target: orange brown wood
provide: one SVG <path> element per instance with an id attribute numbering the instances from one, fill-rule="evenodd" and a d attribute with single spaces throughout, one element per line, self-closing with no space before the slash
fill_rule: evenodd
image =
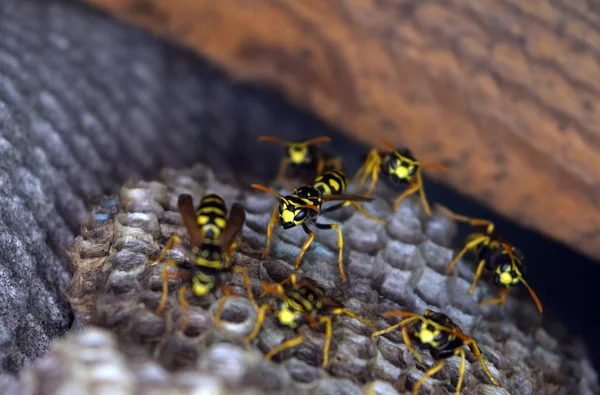
<path id="1" fill-rule="evenodd" d="M 579 0 L 238 0 L 88 0 L 140 25 L 184 43 L 223 65 L 235 77 L 268 85 L 363 142 L 379 148 L 382 137 L 398 146 L 407 146 L 424 162 L 440 161 L 450 167 L 449 173 L 432 171 L 428 174 L 528 227 L 532 227 L 596 259 L 600 259 L 600 7 L 594 2 Z"/>

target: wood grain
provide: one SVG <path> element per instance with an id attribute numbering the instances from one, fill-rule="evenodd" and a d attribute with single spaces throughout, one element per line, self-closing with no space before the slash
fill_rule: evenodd
<path id="1" fill-rule="evenodd" d="M 534 228 L 598 260 L 600 255 L 600 2 L 593 0 L 363 0 L 310 0 L 294 1 L 272 0 L 88 0 L 153 31 L 174 38 L 219 62 L 236 78 L 262 83 L 285 94 L 288 98 L 369 145 L 380 147 L 381 137 L 399 146 L 408 146 L 422 161 L 441 161 L 452 169 L 447 174 L 432 172 L 428 174 L 526 226 Z"/>

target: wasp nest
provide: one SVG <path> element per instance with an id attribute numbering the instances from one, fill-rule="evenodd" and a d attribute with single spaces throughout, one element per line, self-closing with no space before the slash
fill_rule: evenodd
<path id="1" fill-rule="evenodd" d="M 281 281 L 291 272 L 293 263 L 306 237 L 301 229 L 284 230 L 277 226 L 268 258 L 260 260 L 271 210 L 276 201 L 273 196 L 216 179 L 208 168 L 200 165 L 188 170 L 164 170 L 157 181 L 134 181 L 123 186 L 119 197 L 109 197 L 92 208 L 90 218 L 69 250 L 74 277 L 68 291 L 79 327 L 87 327 L 56 344 L 52 352 L 26 374 L 28 385 L 44 386 L 46 394 L 71 393 L 71 389 L 94 388 L 98 393 L 125 394 L 180 393 L 209 394 L 265 393 L 292 394 L 405 394 L 434 362 L 425 350 L 423 364 L 417 362 L 396 331 L 371 340 L 371 329 L 347 317 L 335 318 L 329 366 L 321 370 L 323 334 L 306 327 L 300 329 L 307 339 L 306 343 L 276 355 L 272 361 L 264 361 L 265 352 L 294 335 L 292 330 L 280 328 L 269 314 L 259 337 L 246 347 L 243 340 L 253 327 L 257 314 L 245 296 L 230 298 L 224 309 L 222 327 L 214 328 L 214 313 L 222 291 L 200 299 L 189 294 L 189 323 L 183 333 L 179 328 L 184 316 L 175 294 L 182 280 L 169 280 L 169 299 L 161 315 L 155 314 L 162 292 L 161 271 L 164 264 L 146 265 L 160 254 L 168 238 L 176 233 L 185 241 L 189 240 L 176 207 L 179 193 L 191 193 L 196 203 L 204 194 L 216 192 L 230 205 L 236 201 L 243 204 L 248 214 L 232 264 L 247 268 L 255 295 L 260 295 L 260 281 Z M 501 389 L 493 386 L 472 354 L 468 352 L 463 394 L 584 394 L 597 392 L 596 376 L 581 346 L 537 311 L 529 296 L 516 291 L 509 293 L 504 310 L 497 306 L 478 307 L 477 302 L 498 292 L 483 279 L 472 296 L 466 294 L 474 274 L 470 262 L 460 262 L 453 276 L 446 275 L 446 268 L 455 253 L 450 247 L 456 228 L 454 223 L 438 212 L 426 219 L 416 199 L 406 199 L 395 214 L 391 211 L 392 194 L 383 192 L 364 208 L 389 222 L 385 227 L 348 208 L 325 216 L 325 220 L 341 222 L 344 235 L 344 263 L 349 282 L 341 284 L 337 267 L 337 233 L 332 230 L 317 230 L 315 240 L 303 258 L 302 273 L 315 281 L 352 311 L 384 328 L 387 324 L 380 314 L 388 310 L 403 310 L 421 313 L 427 308 L 446 313 L 469 335 L 477 340 L 492 374 L 499 379 Z M 421 394 L 453 392 L 457 383 L 459 358 L 450 358 L 443 369 L 421 387 Z M 222 274 L 222 281 L 244 296 L 243 280 L 236 274 Z M 186 243 L 170 251 L 166 258 L 186 265 Z"/>

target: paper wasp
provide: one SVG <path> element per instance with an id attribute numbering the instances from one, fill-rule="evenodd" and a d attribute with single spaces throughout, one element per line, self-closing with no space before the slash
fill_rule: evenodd
<path id="1" fill-rule="evenodd" d="M 493 304 L 497 303 L 503 305 L 507 294 L 512 287 L 522 284 L 528 289 L 540 313 L 543 311 L 542 304 L 533 290 L 523 278 L 523 273 L 525 272 L 524 255 L 519 249 L 503 240 L 494 231 L 495 226 L 491 221 L 458 215 L 443 206 L 437 206 L 447 215 L 455 220 L 468 223 L 473 226 L 479 226 L 485 228 L 480 232 L 475 232 L 467 236 L 464 248 L 453 258 L 448 267 L 449 275 L 458 261 L 467 251 L 473 252 L 479 262 L 474 279 L 469 290 L 471 296 L 484 268 L 494 273 L 493 283 L 502 289 L 498 298 L 491 299 L 481 303 L 482 305 Z"/>
<path id="2" fill-rule="evenodd" d="M 267 141 L 277 143 L 285 146 L 285 152 L 284 157 L 281 161 L 279 171 L 275 182 L 277 182 L 285 178 L 286 172 L 289 168 L 300 170 L 301 169 L 307 169 L 315 172 L 316 177 L 320 175 L 327 169 L 342 169 L 342 159 L 332 155 L 317 145 L 318 143 L 331 142 L 330 137 L 322 136 L 303 141 L 285 141 L 273 136 L 260 136 L 259 141 Z"/>
<path id="3" fill-rule="evenodd" d="M 356 174 L 354 178 L 360 178 L 357 188 L 361 187 L 366 183 L 367 178 L 371 177 L 371 181 L 370 186 L 365 195 L 368 196 L 374 191 L 380 173 L 395 185 L 408 185 L 408 187 L 401 195 L 396 198 L 394 205 L 394 211 L 397 211 L 400 203 L 403 199 L 419 190 L 422 205 L 427 215 L 431 215 L 431 211 L 424 192 L 421 168 L 435 168 L 441 170 L 447 171 L 446 167 L 440 164 L 432 163 L 421 163 L 415 159 L 409 149 L 396 149 L 387 141 L 383 140 L 382 143 L 390 152 L 385 152 L 372 149 L 365 160 L 363 165 Z"/>
<path id="4" fill-rule="evenodd" d="M 406 317 L 400 322 L 385 329 L 373 333 L 370 337 L 375 337 L 392 331 L 401 327 L 403 339 L 408 349 L 416 358 L 418 362 L 422 364 L 422 357 L 412 348 L 411 339 L 415 340 L 419 346 L 428 350 L 437 364 L 425 372 L 424 376 L 416 383 L 413 389 L 413 395 L 417 395 L 420 387 L 427 379 L 443 368 L 446 359 L 456 355 L 460 355 L 459 379 L 456 388 L 456 394 L 459 395 L 465 371 L 465 354 L 463 347 L 467 345 L 478 359 L 485 373 L 494 384 L 499 387 L 499 383 L 491 374 L 484 362 L 481 351 L 474 339 L 464 334 L 458 326 L 445 314 L 426 309 L 422 315 L 410 312 L 396 311 L 390 311 L 383 314 L 387 317 Z"/>
<path id="5" fill-rule="evenodd" d="M 188 194 L 181 194 L 178 199 L 178 209 L 182 216 L 184 225 L 190 237 L 192 269 L 184 269 L 177 266 L 177 262 L 169 259 L 164 265 L 161 278 L 163 289 L 161 300 L 155 314 L 160 314 L 164 307 L 168 296 L 168 280 L 175 278 L 182 279 L 187 282 L 178 290 L 178 300 L 185 313 L 182 329 L 187 326 L 188 318 L 188 304 L 185 298 L 186 291 L 191 288 L 194 294 L 201 297 L 209 294 L 219 285 L 220 273 L 230 270 L 231 258 L 237 246 L 235 239 L 243 227 L 245 220 L 245 210 L 239 203 L 234 203 L 231 207 L 231 212 L 228 218 L 226 205 L 222 198 L 214 194 L 206 195 L 201 201 L 198 208 L 194 210 L 192 197 Z M 146 265 L 153 265 L 162 260 L 175 243 L 182 244 L 182 239 L 174 234 L 169 240 L 160 256 L 155 260 Z M 250 281 L 244 267 L 236 267 L 231 271 L 242 274 L 246 288 L 250 290 Z M 225 285 L 221 285 L 224 295 L 233 294 Z M 169 271 L 169 267 L 177 267 L 177 271 Z M 227 301 L 225 297 L 221 305 Z M 251 302 L 255 304 L 252 297 Z"/>
<path id="6" fill-rule="evenodd" d="M 281 223 L 284 229 L 289 229 L 295 226 L 301 225 L 304 231 L 309 237 L 303 245 L 300 253 L 295 262 L 295 271 L 299 268 L 302 257 L 314 238 L 314 233 L 309 229 L 308 223 L 320 229 L 336 229 L 338 233 L 338 245 L 339 249 L 338 262 L 339 269 L 343 282 L 347 282 L 342 263 L 343 239 L 341 227 L 337 224 L 322 224 L 315 222 L 320 214 L 340 209 L 349 203 L 354 205 L 357 209 L 373 220 L 383 223 L 380 219 L 370 215 L 356 201 L 372 201 L 372 198 L 360 196 L 342 194 L 347 186 L 348 180 L 343 172 L 336 170 L 330 170 L 317 177 L 313 185 L 305 185 L 295 189 L 291 195 L 284 196 L 262 185 L 252 184 L 254 188 L 270 193 L 278 197 L 280 201 L 274 206 L 267 230 L 267 243 L 261 259 L 265 258 L 270 248 L 274 224 Z M 343 202 L 324 209 L 321 208 L 322 204 L 331 201 L 343 201 Z"/>
<path id="7" fill-rule="evenodd" d="M 270 312 L 275 315 L 279 324 L 296 330 L 297 336 L 284 342 L 270 350 L 264 357 L 268 360 L 281 351 L 297 346 L 304 341 L 304 336 L 297 331 L 301 325 L 307 324 L 315 330 L 321 324 L 325 324 L 325 343 L 324 341 L 322 367 L 326 368 L 328 364 L 328 355 L 332 334 L 332 318 L 337 315 L 345 315 L 369 326 L 375 327 L 376 325 L 361 318 L 344 308 L 342 304 L 326 294 L 324 290 L 312 279 L 305 277 L 298 281 L 294 272 L 288 279 L 276 284 L 261 283 L 264 295 L 273 295 L 277 300 L 276 305 L 264 304 L 258 309 L 256 325 L 253 331 L 245 339 L 246 344 L 252 341 L 259 333 L 264 322 L 266 313 Z M 285 283 L 290 283 L 284 288 Z"/>

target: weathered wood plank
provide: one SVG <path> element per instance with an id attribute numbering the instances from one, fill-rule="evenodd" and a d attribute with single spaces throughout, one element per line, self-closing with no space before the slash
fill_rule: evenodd
<path id="1" fill-rule="evenodd" d="M 509 217 L 564 242 L 596 259 L 600 259 L 600 10 L 599 2 L 560 0 L 417 0 L 311 0 L 293 1 L 271 0 L 178 0 L 88 0 L 156 32 L 175 38 L 221 63 L 237 78 L 259 82 L 283 92 L 287 97 L 364 142 L 377 147 L 382 137 L 397 145 L 407 145 L 423 161 L 441 161 L 452 168 L 448 174 L 429 174 Z"/>

